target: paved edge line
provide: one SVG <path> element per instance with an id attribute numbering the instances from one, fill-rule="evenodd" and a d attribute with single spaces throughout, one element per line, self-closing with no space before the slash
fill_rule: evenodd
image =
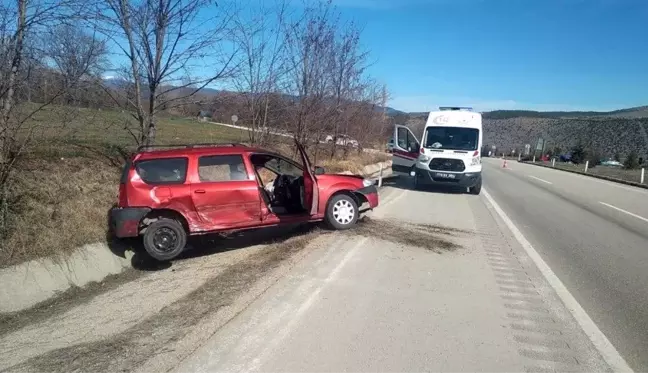
<path id="1" fill-rule="evenodd" d="M 485 189 L 482 193 L 519 242 L 538 268 L 542 274 L 557 294 L 606 362 L 614 372 L 634 372 L 617 350 L 598 327 L 564 285 L 520 231 Z"/>
<path id="2" fill-rule="evenodd" d="M 532 175 L 530 175 L 528 176 L 539 181 L 543 182 L 547 184 L 553 184 L 553 183 L 548 181 Z"/>
<path id="3" fill-rule="evenodd" d="M 599 203 L 608 207 L 614 209 L 618 211 L 646 222 L 648 222 L 648 219 L 641 216 L 625 210 L 610 204 L 600 201 L 599 202 Z"/>

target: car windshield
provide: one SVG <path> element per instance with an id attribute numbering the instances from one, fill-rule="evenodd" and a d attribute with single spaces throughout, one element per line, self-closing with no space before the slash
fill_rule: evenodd
<path id="1" fill-rule="evenodd" d="M 478 146 L 479 130 L 473 128 L 451 127 L 428 127 L 425 134 L 423 147 L 428 148 L 441 149 L 458 150 L 476 150 Z"/>

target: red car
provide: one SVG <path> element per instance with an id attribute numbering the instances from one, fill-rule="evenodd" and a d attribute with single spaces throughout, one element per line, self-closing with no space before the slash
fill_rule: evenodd
<path id="1" fill-rule="evenodd" d="M 188 236 L 223 231 L 240 230 L 306 222 L 326 221 L 334 229 L 348 229 L 356 223 L 360 213 L 378 207 L 378 191 L 373 182 L 358 176 L 325 174 L 321 167 L 312 168 L 303 147 L 296 142 L 301 158 L 300 164 L 274 152 L 238 144 L 199 144 L 166 146 L 165 150 L 150 148 L 140 150 L 124 166 L 120 182 L 118 205 L 110 210 L 111 228 L 117 238 L 141 236 L 146 251 L 154 258 L 161 261 L 173 259 L 183 251 Z"/>

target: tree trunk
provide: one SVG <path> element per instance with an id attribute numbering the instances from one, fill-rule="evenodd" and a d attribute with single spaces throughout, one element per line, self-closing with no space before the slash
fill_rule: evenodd
<path id="1" fill-rule="evenodd" d="M 11 112 L 13 110 L 16 79 L 22 61 L 23 43 L 26 24 L 26 4 L 27 0 L 18 0 L 18 11 L 16 37 L 14 49 L 14 54 L 12 59 L 11 66 L 7 80 L 7 92 L 2 103 L 2 111 L 0 129 L 1 134 L 0 139 L 0 165 L 8 161 L 9 148 L 11 139 L 8 138 Z"/>

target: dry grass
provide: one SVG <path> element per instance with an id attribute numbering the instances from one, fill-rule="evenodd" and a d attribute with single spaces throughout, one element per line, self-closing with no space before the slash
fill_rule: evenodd
<path id="1" fill-rule="evenodd" d="M 119 170 L 102 160 L 91 158 L 64 158 L 66 159 L 38 160 L 30 159 L 19 164 L 20 172 L 15 173 L 10 184 L 10 228 L 7 236 L 0 245 L 0 267 L 7 266 L 40 257 L 50 257 L 60 254 L 67 254 L 82 245 L 105 240 L 107 211 L 117 199 L 119 174 Z"/>
<path id="2" fill-rule="evenodd" d="M 302 250 L 314 239 L 319 232 L 315 231 L 292 237 L 267 247 L 246 259 L 231 266 L 188 295 L 164 308 L 160 312 L 125 331 L 103 340 L 95 342 L 78 344 L 54 350 L 33 358 L 20 365 L 9 368 L 7 371 L 37 371 L 60 372 L 83 371 L 131 371 L 190 332 L 191 328 L 207 316 L 233 303 L 240 293 L 247 290 L 262 277 L 281 265 L 284 261 Z"/>
<path id="3" fill-rule="evenodd" d="M 332 173 L 346 171 L 350 171 L 355 174 L 362 174 L 363 166 L 391 160 L 391 155 L 386 153 L 370 153 L 366 152 L 360 153 L 356 151 L 349 154 L 346 158 L 342 158 L 342 155 L 332 159 L 325 159 L 318 163 L 318 164 L 326 169 L 327 173 Z"/>

